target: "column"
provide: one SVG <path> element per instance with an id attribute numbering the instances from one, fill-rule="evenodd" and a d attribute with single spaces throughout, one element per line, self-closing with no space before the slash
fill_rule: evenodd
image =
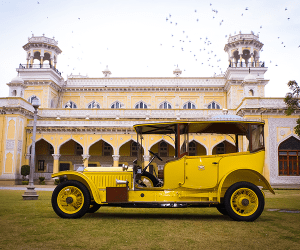
<path id="1" fill-rule="evenodd" d="M 144 167 L 146 167 L 149 163 L 151 156 L 149 155 L 145 155 L 143 156 L 144 160 Z"/>
<path id="2" fill-rule="evenodd" d="M 54 160 L 53 163 L 53 173 L 58 173 L 59 171 L 59 159 L 61 155 L 59 154 L 52 154 Z"/>
<path id="3" fill-rule="evenodd" d="M 29 165 L 29 162 L 31 154 L 26 154 L 25 157 L 25 165 Z"/>
<path id="4" fill-rule="evenodd" d="M 33 56 L 30 56 L 30 68 L 34 67 L 32 66 L 33 64 Z"/>
<path id="5" fill-rule="evenodd" d="M 119 165 L 119 161 L 120 155 L 112 155 L 113 159 L 113 167 L 118 167 Z"/>
<path id="6" fill-rule="evenodd" d="M 44 67 L 43 66 L 43 56 L 41 56 L 40 64 L 40 68 Z"/>
<path id="7" fill-rule="evenodd" d="M 240 67 L 242 67 L 242 54 L 238 55 L 240 56 Z"/>
<path id="8" fill-rule="evenodd" d="M 90 155 L 86 154 L 85 156 L 84 154 L 82 155 L 83 159 L 83 164 L 85 168 L 88 167 L 88 162 Z"/>

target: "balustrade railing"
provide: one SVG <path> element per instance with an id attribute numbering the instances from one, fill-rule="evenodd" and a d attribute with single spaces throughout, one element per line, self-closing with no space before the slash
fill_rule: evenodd
<path id="1" fill-rule="evenodd" d="M 238 61 L 240 62 L 230 62 L 229 67 L 265 67 L 265 62 L 242 62 Z"/>
<path id="2" fill-rule="evenodd" d="M 50 69 L 54 70 L 57 74 L 61 75 L 61 72 L 56 69 L 53 65 L 49 64 L 19 64 L 19 69 Z"/>

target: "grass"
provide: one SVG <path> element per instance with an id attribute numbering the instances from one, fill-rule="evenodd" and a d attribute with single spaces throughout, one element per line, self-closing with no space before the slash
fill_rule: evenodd
<path id="1" fill-rule="evenodd" d="M 275 195 L 266 192 L 266 208 L 262 215 L 254 222 L 233 222 L 229 217 L 221 215 L 215 208 L 164 208 L 160 209 L 128 208 L 115 208 L 103 207 L 94 214 L 87 214 L 80 219 L 72 220 L 61 219 L 53 211 L 50 200 L 52 192 L 43 191 L 39 192 L 39 200 L 33 201 L 22 201 L 23 191 L 16 191 L 0 190 L 0 249 L 244 249 L 273 249 L 300 249 L 300 213 L 287 213 L 276 211 L 268 211 L 268 209 L 286 209 L 293 210 L 300 209 L 300 190 L 277 190 Z"/>

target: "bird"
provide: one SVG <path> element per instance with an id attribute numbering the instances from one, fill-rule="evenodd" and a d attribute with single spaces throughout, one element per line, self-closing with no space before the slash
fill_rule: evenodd
<path id="1" fill-rule="evenodd" d="M 262 28 L 262 26 L 259 27 Z"/>
<path id="2" fill-rule="evenodd" d="M 288 8 L 285 8 L 285 12 L 287 9 Z"/>
<path id="3" fill-rule="evenodd" d="M 79 18 L 78 18 L 79 20 L 81 19 Z"/>
<path id="4" fill-rule="evenodd" d="M 194 11 L 197 12 L 197 10 Z"/>
<path id="5" fill-rule="evenodd" d="M 248 10 L 248 7 L 246 7 L 245 10 Z"/>
<path id="6" fill-rule="evenodd" d="M 290 18 L 286 18 L 289 20 L 290 20 Z"/>

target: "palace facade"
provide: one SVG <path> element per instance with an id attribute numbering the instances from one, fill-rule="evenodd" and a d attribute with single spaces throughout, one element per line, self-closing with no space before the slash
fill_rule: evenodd
<path id="1" fill-rule="evenodd" d="M 257 34 L 240 34 L 229 37 L 224 49 L 228 56 L 229 65 L 224 75 L 209 77 L 183 77 L 179 68 L 174 69 L 172 77 L 112 77 L 108 67 L 103 72 L 103 76 L 95 78 L 79 75 L 71 75 L 64 80 L 56 66 L 61 51 L 56 40 L 42 36 L 32 36 L 23 47 L 26 52 L 26 62 L 17 67 L 18 76 L 9 81 L 9 97 L 0 98 L 0 181 L 20 182 L 22 178 L 20 174 L 21 166 L 30 163 L 34 109 L 31 103 L 35 98 L 41 102 L 38 112 L 36 143 L 36 162 L 34 178 L 45 176 L 47 183 L 53 183 L 50 174 L 69 169 L 75 170 L 81 166 L 114 167 L 124 163 L 130 166 L 137 155 L 136 135 L 132 127 L 135 124 L 168 121 L 202 120 L 226 113 L 252 119 L 261 119 L 265 121 L 265 136 L 266 154 L 264 176 L 273 184 L 294 184 L 300 182 L 300 139 L 294 132 L 298 115 L 286 116 L 284 112 L 286 108 L 283 98 L 265 98 L 265 86 L 270 81 L 263 77 L 268 68 L 260 60 L 260 52 L 263 46 Z M 236 150 L 231 136 L 201 135 L 196 134 L 190 137 L 189 151 L 191 155 L 205 155 L 229 153 Z M 150 171 L 157 172 L 163 169 L 164 163 L 175 156 L 173 141 L 167 136 L 150 136 L 145 137 L 144 152 L 144 159 L 147 163 L 150 158 L 148 150 L 158 153 L 165 162 L 153 161 Z M 246 145 L 240 145 L 246 150 Z"/>

